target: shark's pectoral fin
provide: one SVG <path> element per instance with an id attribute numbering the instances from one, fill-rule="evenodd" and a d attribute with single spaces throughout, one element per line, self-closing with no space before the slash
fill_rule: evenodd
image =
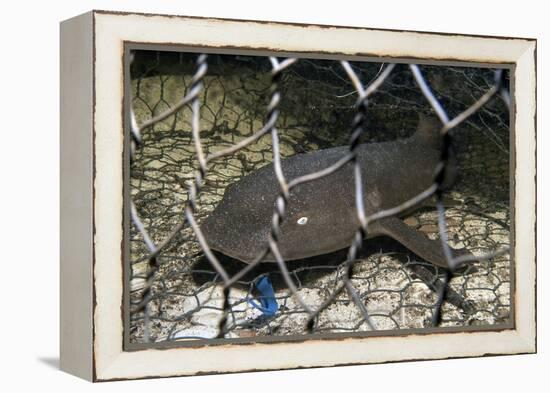
<path id="1" fill-rule="evenodd" d="M 421 232 L 409 226 L 397 217 L 391 217 L 372 223 L 371 227 L 373 231 L 390 237 L 397 241 L 422 258 L 429 262 L 441 267 L 448 268 L 448 266 L 440 240 L 431 240 Z M 453 256 L 472 255 L 465 249 L 452 249 Z"/>

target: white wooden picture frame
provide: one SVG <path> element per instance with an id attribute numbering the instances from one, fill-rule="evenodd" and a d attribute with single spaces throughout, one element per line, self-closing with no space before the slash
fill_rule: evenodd
<path id="1" fill-rule="evenodd" d="M 342 365 L 536 352 L 536 64 L 536 39 L 489 37 L 375 29 L 215 19 L 179 16 L 94 11 L 61 22 L 61 369 L 91 381 L 99 381 Z M 504 65 L 510 69 L 513 100 L 511 115 L 513 168 L 511 184 L 514 210 L 512 248 L 514 266 L 513 323 L 504 329 L 430 331 L 423 334 L 405 331 L 401 334 L 322 338 L 313 336 L 303 340 L 263 342 L 234 342 L 163 348 L 126 348 L 124 338 L 124 167 L 125 157 L 124 78 L 126 46 L 137 44 L 174 48 L 197 48 L 222 53 L 245 52 L 318 57 L 337 56 L 349 59 L 387 59 L 409 63 L 451 62 Z"/>

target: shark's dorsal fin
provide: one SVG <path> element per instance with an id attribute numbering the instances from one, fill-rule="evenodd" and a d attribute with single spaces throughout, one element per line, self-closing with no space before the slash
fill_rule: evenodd
<path id="1" fill-rule="evenodd" d="M 418 122 L 416 131 L 411 138 L 414 144 L 418 146 L 426 146 L 438 150 L 443 149 L 443 144 L 444 138 L 442 137 L 440 132 L 444 124 L 440 120 L 433 116 L 428 116 L 422 113 L 418 113 Z M 451 143 L 448 147 L 447 154 L 444 181 L 442 185 L 443 189 L 447 189 L 455 183 L 458 174 L 457 167 L 458 163 L 455 151 Z"/>
<path id="2" fill-rule="evenodd" d="M 432 146 L 437 147 L 441 146 L 442 139 L 439 133 L 443 125 L 436 117 L 428 116 L 422 113 L 418 113 L 418 119 L 417 129 L 413 137 L 416 140 L 424 145 Z"/>

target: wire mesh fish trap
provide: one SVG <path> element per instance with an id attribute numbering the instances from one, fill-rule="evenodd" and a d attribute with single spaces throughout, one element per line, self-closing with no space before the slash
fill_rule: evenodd
<path id="1" fill-rule="evenodd" d="M 130 299 L 129 340 L 137 344 L 198 339 L 273 336 L 294 337 L 306 334 L 390 331 L 415 328 L 505 324 L 511 320 L 510 204 L 510 178 L 508 70 L 482 68 L 274 58 L 233 55 L 212 55 L 134 50 L 130 71 L 131 111 L 129 270 L 127 293 Z M 350 242 L 338 250 L 285 261 L 281 231 L 292 207 L 292 191 L 308 183 L 314 188 L 320 179 L 343 173 L 347 167 L 356 223 Z M 438 126 L 431 130 L 441 144 L 439 163 L 427 176 L 426 189 L 398 204 L 371 212 L 364 200 L 369 172 L 360 168 L 361 145 L 405 140 L 413 135 L 423 115 L 438 119 Z M 260 254 L 248 263 L 213 250 L 201 228 L 208 217 L 212 216 L 232 185 L 267 166 L 272 169 L 275 189 L 265 242 L 259 244 Z M 410 211 L 403 219 L 407 227 L 438 243 L 447 268 L 430 263 L 387 235 L 364 240 L 380 222 Z M 285 173 L 285 160 L 300 154 L 322 153 L 343 146 L 343 153 L 331 164 L 294 178 Z M 452 255 L 448 246 L 467 249 L 473 256 Z M 318 196 L 325 199 L 327 211 L 331 209 L 331 194 Z M 296 222 L 307 228 L 309 218 L 303 215 Z"/>

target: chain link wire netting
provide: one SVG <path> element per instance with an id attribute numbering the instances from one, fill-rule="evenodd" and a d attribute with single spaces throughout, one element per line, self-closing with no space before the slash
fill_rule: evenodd
<path id="1" fill-rule="evenodd" d="M 509 253 L 510 231 L 509 71 L 484 68 L 350 62 L 332 60 L 286 59 L 232 55 L 206 55 L 136 50 L 130 67 L 132 131 L 130 175 L 131 219 L 129 238 L 131 275 L 127 288 L 130 299 L 129 342 L 140 343 L 203 338 L 277 336 L 452 326 L 495 325 L 511 322 L 511 266 Z M 458 269 L 443 269 L 428 263 L 388 237 L 362 241 L 371 221 L 402 211 L 406 205 L 368 217 L 362 212 L 360 198 L 356 200 L 361 226 L 350 249 L 297 261 L 246 264 L 210 251 L 198 231 L 201 222 L 217 207 L 226 187 L 246 175 L 272 162 L 280 169 L 279 159 L 338 146 L 351 145 L 344 162 L 352 162 L 356 144 L 389 141 L 410 136 L 415 130 L 419 113 L 439 116 L 445 151 L 452 146 L 458 161 L 458 177 L 452 188 L 441 195 L 437 175 L 433 185 L 409 204 L 435 196 L 436 206 L 416 209 L 404 222 L 435 239 L 443 237 L 452 247 L 464 247 L 480 258 L 470 262 L 448 258 L 449 265 Z M 267 274 L 272 280 L 279 309 L 268 319 L 248 301 L 256 298 L 254 283 Z M 274 208 L 274 216 L 284 219 L 287 190 L 304 179 L 285 179 L 283 172 L 277 177 L 282 191 Z M 276 246 L 278 218 L 265 251 Z M 336 163 L 330 170 L 337 171 L 343 163 Z"/>

